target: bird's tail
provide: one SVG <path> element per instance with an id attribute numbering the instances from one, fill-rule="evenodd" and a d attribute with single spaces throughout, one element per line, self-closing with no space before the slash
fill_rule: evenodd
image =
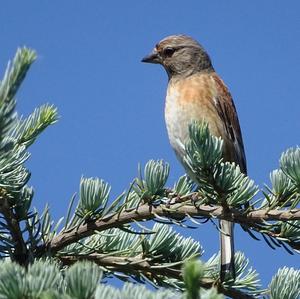
<path id="1" fill-rule="evenodd" d="M 220 278 L 222 282 L 228 277 L 235 279 L 235 275 L 234 254 L 234 223 L 225 220 L 221 220 L 220 223 L 220 234 L 221 250 L 220 248 L 221 254 L 221 263 Z"/>

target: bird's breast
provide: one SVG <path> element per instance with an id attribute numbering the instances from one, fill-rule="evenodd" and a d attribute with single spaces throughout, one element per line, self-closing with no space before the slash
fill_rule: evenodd
<path id="1" fill-rule="evenodd" d="M 184 79 L 174 82 L 170 81 L 168 86 L 165 107 L 165 119 L 170 142 L 176 153 L 180 157 L 183 155 L 184 151 L 183 152 L 184 145 L 188 138 L 188 126 L 193 121 L 204 121 L 209 124 L 210 132 L 214 135 L 221 136 L 221 129 L 219 126 L 219 118 L 215 106 L 214 99 L 217 94 L 213 78 L 207 75 L 199 76 Z"/>

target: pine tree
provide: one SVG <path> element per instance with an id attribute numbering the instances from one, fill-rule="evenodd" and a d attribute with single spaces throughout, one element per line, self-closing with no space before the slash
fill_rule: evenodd
<path id="1" fill-rule="evenodd" d="M 109 200 L 110 185 L 99 178 L 81 178 L 79 195 L 72 197 L 66 216 L 56 223 L 52 220 L 48 206 L 40 213 L 32 207 L 33 188 L 28 186 L 30 172 L 24 164 L 30 156 L 28 149 L 45 129 L 59 119 L 56 108 L 47 104 L 36 109 L 26 118 L 19 117 L 15 111 L 16 105 L 15 96 L 31 65 L 37 57 L 32 49 L 23 48 L 18 50 L 12 62 L 8 66 L 0 85 L 0 249 L 0 298 L 18 299 L 25 298 L 63 298 L 94 299 L 117 298 L 186 298 L 190 299 L 255 298 L 285 299 L 300 298 L 300 270 L 284 267 L 275 274 L 267 289 L 262 289 L 257 272 L 249 265 L 249 261 L 242 252 L 236 252 L 235 259 L 236 275 L 235 279 L 229 277 L 222 283 L 219 278 L 219 254 L 215 254 L 207 262 L 201 259 L 203 249 L 199 242 L 176 233 L 176 225 L 188 229 L 215 218 L 230 220 L 243 227 L 246 232 L 255 239 L 260 235 L 272 248 L 281 247 L 289 252 L 300 251 L 300 148 L 291 148 L 282 154 L 279 168 L 271 173 L 271 186 L 261 190 L 262 199 L 256 200 L 255 195 L 260 191 L 252 180 L 241 172 L 236 164 L 222 161 L 222 140 L 211 135 L 206 124 L 194 123 L 190 125 L 190 139 L 186 146 L 186 160 L 198 179 L 197 186 L 185 176 L 179 178 L 172 188 L 166 187 L 170 166 L 164 161 L 149 161 L 125 191 L 113 200 Z M 122 290 L 105 284 L 111 276 L 125 281 Z M 159 290 L 151 291 L 144 283 L 155 286 Z M 152 219 L 153 227 L 142 223 Z"/>

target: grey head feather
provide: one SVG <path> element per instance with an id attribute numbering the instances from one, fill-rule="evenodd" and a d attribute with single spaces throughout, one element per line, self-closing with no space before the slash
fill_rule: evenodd
<path id="1" fill-rule="evenodd" d="M 160 62 L 164 67 L 169 77 L 169 79 L 173 77 L 186 77 L 199 72 L 208 72 L 213 71 L 213 67 L 209 56 L 205 50 L 197 41 L 190 37 L 185 35 L 173 35 L 165 38 L 158 43 L 155 48 L 157 52 L 160 59 Z"/>

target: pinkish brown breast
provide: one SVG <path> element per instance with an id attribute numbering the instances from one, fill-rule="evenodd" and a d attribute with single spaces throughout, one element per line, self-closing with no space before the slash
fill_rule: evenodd
<path id="1" fill-rule="evenodd" d="M 214 100 L 217 94 L 216 85 L 212 75 L 206 73 L 204 74 L 198 74 L 178 80 L 170 80 L 167 91 L 165 107 L 165 119 L 169 138 L 171 145 L 175 151 L 178 158 L 182 161 L 184 150 L 184 145 L 188 137 L 188 125 L 193 121 L 204 121 L 209 124 L 210 131 L 213 135 L 222 137 L 224 129 L 219 116 L 216 110 Z"/>

